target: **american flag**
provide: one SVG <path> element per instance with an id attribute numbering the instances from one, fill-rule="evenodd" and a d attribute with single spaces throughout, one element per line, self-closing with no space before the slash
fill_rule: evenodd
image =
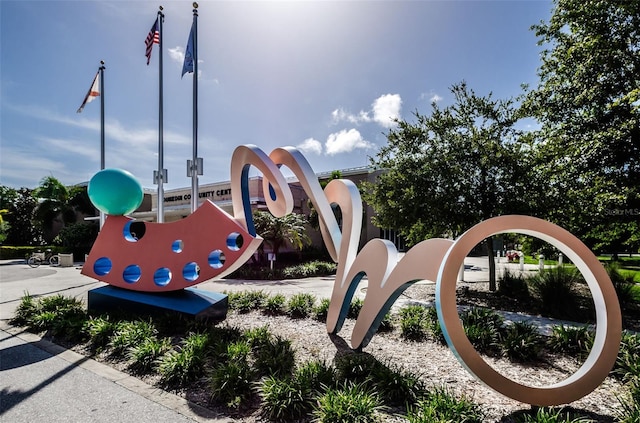
<path id="1" fill-rule="evenodd" d="M 147 65 L 149 65 L 151 57 L 152 50 L 153 44 L 160 44 L 160 36 L 158 28 L 158 17 L 155 22 L 145 40 L 146 49 Z"/>

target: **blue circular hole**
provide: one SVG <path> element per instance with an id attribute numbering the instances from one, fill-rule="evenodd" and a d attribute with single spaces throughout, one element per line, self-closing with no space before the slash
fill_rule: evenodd
<path id="1" fill-rule="evenodd" d="M 145 223 L 140 221 L 130 220 L 125 225 L 123 229 L 123 235 L 125 239 L 129 242 L 136 242 L 143 237 L 146 231 Z"/>
<path id="2" fill-rule="evenodd" d="M 235 232 L 228 235 L 227 240 L 227 246 L 230 250 L 234 251 L 237 251 L 241 249 L 243 245 L 243 238 L 241 234 Z"/>
<path id="3" fill-rule="evenodd" d="M 111 260 L 107 257 L 100 257 L 94 264 L 93 269 L 96 274 L 100 276 L 104 276 L 110 272 L 112 268 L 112 264 Z"/>
<path id="4" fill-rule="evenodd" d="M 181 240 L 175 240 L 172 244 L 172 251 L 175 253 L 181 253 L 183 250 L 183 241 Z"/>
<path id="5" fill-rule="evenodd" d="M 162 287 L 167 285 L 171 280 L 172 275 L 170 269 L 164 267 L 156 270 L 154 274 L 154 282 L 157 286 L 161 286 Z"/>
<path id="6" fill-rule="evenodd" d="M 123 272 L 123 279 L 128 283 L 134 283 L 138 281 L 140 279 L 141 275 L 141 270 L 139 266 L 134 264 L 135 265 L 131 265 L 127 266 Z"/>
<path id="7" fill-rule="evenodd" d="M 226 259 L 223 252 L 220 250 L 214 250 L 209 254 L 208 258 L 208 262 L 211 267 L 215 269 L 219 269 L 219 268 L 223 267 Z"/>
<path id="8" fill-rule="evenodd" d="M 185 265 L 183 269 L 183 276 L 185 280 L 190 281 L 192 282 L 197 280 L 199 276 L 200 272 L 200 268 L 197 263 L 193 262 L 190 262 Z"/>

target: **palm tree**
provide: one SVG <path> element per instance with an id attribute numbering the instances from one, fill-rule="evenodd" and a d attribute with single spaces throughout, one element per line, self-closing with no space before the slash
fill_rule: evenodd
<path id="1" fill-rule="evenodd" d="M 295 213 L 290 213 L 283 217 L 278 218 L 266 212 L 256 210 L 253 214 L 253 220 L 257 234 L 263 238 L 265 243 L 269 245 L 273 253 L 277 256 L 278 252 L 282 246 L 288 243 L 298 250 L 302 250 L 305 245 L 309 245 L 312 242 L 306 232 L 306 226 L 308 222 L 304 215 Z"/>
<path id="2" fill-rule="evenodd" d="M 38 204 L 35 215 L 35 221 L 41 226 L 43 233 L 43 237 L 46 243 L 50 243 L 66 223 L 70 223 L 75 221 L 75 213 L 69 205 L 69 190 L 53 176 L 49 176 L 42 179 L 39 186 L 34 191 L 34 195 L 38 200 Z"/>

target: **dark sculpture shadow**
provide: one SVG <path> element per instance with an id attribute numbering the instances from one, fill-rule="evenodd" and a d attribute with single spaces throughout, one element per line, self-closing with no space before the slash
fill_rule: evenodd
<path id="1" fill-rule="evenodd" d="M 546 409 L 554 413 L 560 412 L 562 417 L 565 418 L 569 415 L 571 419 L 581 418 L 591 422 L 602 423 L 612 423 L 616 421 L 613 417 L 596 413 L 582 409 L 571 407 L 550 407 Z M 531 408 L 518 410 L 502 417 L 497 423 L 513 423 L 522 421 L 527 416 L 535 417 L 540 407 L 531 406 Z"/>

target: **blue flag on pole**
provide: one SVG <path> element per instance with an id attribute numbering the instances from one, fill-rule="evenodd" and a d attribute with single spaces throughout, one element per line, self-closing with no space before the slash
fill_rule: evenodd
<path id="1" fill-rule="evenodd" d="M 182 71 L 182 77 L 186 72 L 193 73 L 194 71 L 194 28 L 193 24 L 192 24 L 185 53 L 184 61 Z"/>

